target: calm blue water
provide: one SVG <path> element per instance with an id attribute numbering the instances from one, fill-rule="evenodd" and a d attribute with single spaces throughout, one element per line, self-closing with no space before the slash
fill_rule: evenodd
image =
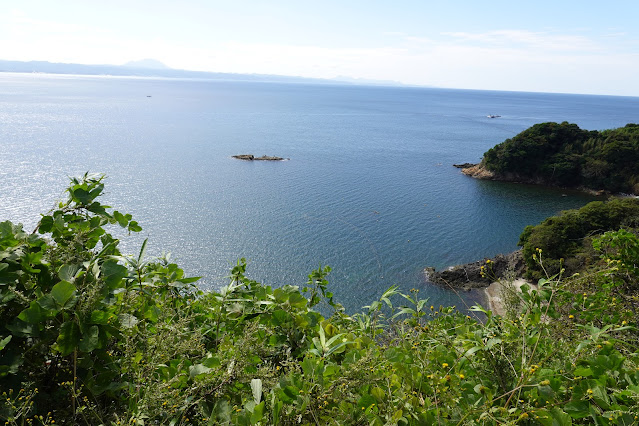
<path id="1" fill-rule="evenodd" d="M 588 129 L 606 129 L 639 121 L 639 98 L 410 88 L 361 87 L 208 81 L 0 74 L 0 219 L 24 223 L 28 229 L 61 197 L 69 176 L 89 171 L 108 174 L 105 202 L 124 212 L 132 213 L 144 228 L 141 237 L 125 238 L 124 249 L 135 252 L 143 238 L 149 237 L 149 252 L 155 255 L 167 250 L 190 275 L 203 275 L 202 288 L 215 288 L 225 283 L 231 264 L 241 257 L 249 259 L 249 276 L 270 285 L 303 284 L 311 270 L 327 263 L 334 269 L 329 279 L 337 297 L 351 312 L 368 303 L 394 283 L 404 289 L 419 288 L 437 304 L 460 303 L 455 295 L 424 282 L 424 266 L 444 267 L 514 250 L 522 229 L 564 209 L 581 206 L 593 198 L 579 193 L 513 184 L 479 181 L 464 177 L 452 163 L 478 161 L 485 150 L 540 121 L 570 121 Z M 233 154 L 275 155 L 292 158 L 285 162 L 246 162 L 230 159 Z M 487 119 L 486 114 L 501 114 L 501 119 Z"/>

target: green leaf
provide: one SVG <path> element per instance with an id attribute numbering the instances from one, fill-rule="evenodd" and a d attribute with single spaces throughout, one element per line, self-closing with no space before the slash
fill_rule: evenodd
<path id="1" fill-rule="evenodd" d="M 125 227 L 128 225 L 129 221 L 126 217 L 119 212 L 118 211 L 114 211 L 113 214 L 113 216 L 118 223 L 121 227 Z"/>
<path id="2" fill-rule="evenodd" d="M 59 268 L 58 273 L 59 278 L 64 281 L 73 282 L 80 267 L 80 265 L 66 264 Z"/>
<path id="3" fill-rule="evenodd" d="M 60 333 L 57 340 L 57 348 L 61 355 L 65 356 L 71 353 L 77 346 L 80 340 L 81 334 L 79 327 L 74 321 L 64 322 L 60 328 Z"/>
<path id="4" fill-rule="evenodd" d="M 569 414 L 572 418 L 577 419 L 585 418 L 589 416 L 589 402 L 582 400 L 572 401 L 566 404 L 564 407 L 565 412 Z"/>
<path id="5" fill-rule="evenodd" d="M 61 281 L 53 287 L 51 291 L 51 295 L 60 309 L 70 308 L 75 304 L 75 300 L 74 296 L 76 291 L 76 287 L 68 281 Z"/>
<path id="6" fill-rule="evenodd" d="M 99 330 L 97 325 L 93 325 L 83 334 L 82 338 L 79 343 L 78 347 L 79 347 L 80 351 L 88 353 L 96 349 L 99 345 Z"/>
<path id="7" fill-rule="evenodd" d="M 279 309 L 272 312 L 272 320 L 273 325 L 278 326 L 286 323 L 290 321 L 291 320 L 291 316 L 286 311 Z"/>
<path id="8" fill-rule="evenodd" d="M 251 420 L 251 424 L 256 424 L 262 420 L 264 411 L 265 401 L 262 401 L 262 402 L 256 405 L 253 409 L 250 420 Z"/>
<path id="9" fill-rule="evenodd" d="M 572 425 L 572 418 L 558 407 L 554 407 L 551 412 L 551 415 L 553 419 L 553 425 L 560 426 L 568 426 Z"/>
<path id="10" fill-rule="evenodd" d="M 52 228 L 53 228 L 54 220 L 52 216 L 43 216 L 41 220 L 40 219 L 40 224 L 38 228 L 38 231 L 43 234 L 46 233 L 51 232 Z"/>
<path id="11" fill-rule="evenodd" d="M 123 328 L 133 328 L 139 321 L 136 316 L 127 313 L 123 313 L 123 314 L 118 315 L 118 317 Z"/>
<path id="12" fill-rule="evenodd" d="M 38 328 L 34 327 L 34 324 L 30 324 L 16 318 L 13 324 L 6 325 L 7 329 L 17 335 L 22 336 L 26 336 L 30 337 L 37 336 L 39 332 Z"/>
<path id="13" fill-rule="evenodd" d="M 280 398 L 284 403 L 289 404 L 295 401 L 296 400 L 298 395 L 299 395 L 299 391 L 295 386 L 289 385 L 280 390 L 279 395 L 280 393 Z"/>
<path id="14" fill-rule="evenodd" d="M 371 395 L 364 395 L 359 399 L 358 404 L 358 406 L 362 408 L 367 408 L 371 406 L 372 404 L 376 403 L 376 399 Z"/>
<path id="15" fill-rule="evenodd" d="M 135 221 L 131 221 L 129 224 L 127 229 L 131 232 L 138 232 L 142 231 L 142 227 L 138 225 L 139 224 Z"/>
<path id="16" fill-rule="evenodd" d="M 11 340 L 13 336 L 11 335 L 7 336 L 7 337 L 0 341 L 0 351 L 2 351 Z"/>
<path id="17" fill-rule="evenodd" d="M 199 375 L 204 374 L 205 374 L 211 371 L 212 369 L 202 364 L 195 364 L 197 365 L 190 366 L 189 369 L 189 377 L 192 379 Z"/>
<path id="18" fill-rule="evenodd" d="M 149 320 L 154 323 L 158 321 L 159 316 L 161 313 L 161 311 L 157 306 L 153 305 L 149 305 L 144 308 L 143 314 L 144 318 Z"/>
<path id="19" fill-rule="evenodd" d="M 217 368 L 221 366 L 220 360 L 217 357 L 211 356 L 203 360 L 202 364 L 206 367 L 211 368 Z"/>
<path id="20" fill-rule="evenodd" d="M 116 260 L 110 259 L 102 264 L 101 268 L 101 272 L 107 286 L 112 289 L 117 287 L 120 285 L 121 281 L 127 274 L 127 268 L 122 265 L 118 264 Z"/>
<path id="21" fill-rule="evenodd" d="M 47 315 L 47 311 L 42 308 L 36 301 L 30 303 L 30 307 L 22 311 L 18 316 L 19 319 L 27 323 L 36 325 L 40 323 Z"/>
<path id="22" fill-rule="evenodd" d="M 582 368 L 576 368 L 574 372 L 574 375 L 577 376 L 581 376 L 585 377 L 592 376 L 593 372 L 590 368 L 586 368 L 580 367 Z"/>
<path id="23" fill-rule="evenodd" d="M 95 324 L 100 324 L 104 325 L 108 324 L 108 321 L 111 316 L 111 314 L 107 312 L 99 310 L 95 310 L 91 313 L 90 322 L 90 323 Z"/>
<path id="24" fill-rule="evenodd" d="M 148 241 L 148 239 L 149 238 L 145 239 L 142 245 L 138 256 L 137 263 L 139 265 L 141 264 L 146 252 L 146 248 Z"/>
<path id="25" fill-rule="evenodd" d="M 307 299 L 304 297 L 298 292 L 293 292 L 295 293 L 291 293 L 289 297 L 288 302 L 292 307 L 296 308 L 301 309 L 305 307 L 307 303 Z"/>

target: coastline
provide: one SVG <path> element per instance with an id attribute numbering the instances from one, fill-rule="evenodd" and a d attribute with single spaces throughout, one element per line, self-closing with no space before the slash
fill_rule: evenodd
<path id="1" fill-rule="evenodd" d="M 533 289 L 537 289 L 537 286 L 522 278 L 516 278 L 511 281 L 506 279 L 493 282 L 489 286 L 484 289 L 484 294 L 486 301 L 486 308 L 492 311 L 496 315 L 504 316 L 507 312 L 507 302 L 504 298 L 504 292 L 516 290 L 519 294 L 521 286 L 525 284 L 529 285 Z"/>
<path id="2" fill-rule="evenodd" d="M 503 294 L 510 289 L 518 290 L 524 284 L 535 286 L 523 278 L 526 268 L 521 249 L 508 254 L 500 254 L 494 257 L 465 264 L 451 266 L 442 270 L 438 271 L 431 267 L 424 268 L 425 280 L 430 283 L 456 291 L 460 290 L 469 293 L 470 298 L 498 315 L 505 315 L 508 303 Z"/>
<path id="3" fill-rule="evenodd" d="M 589 188 L 583 186 L 573 187 L 566 187 L 552 184 L 547 182 L 540 178 L 536 179 L 528 178 L 524 178 L 516 174 L 512 174 L 500 175 L 483 167 L 480 162 L 476 164 L 468 163 L 462 164 L 454 164 L 453 166 L 461 169 L 461 173 L 472 178 L 483 180 L 492 180 L 506 182 L 531 184 L 548 186 L 551 187 L 576 190 L 595 196 L 608 196 L 615 195 L 606 190 Z M 632 194 L 629 196 L 638 196 L 633 194 Z"/>

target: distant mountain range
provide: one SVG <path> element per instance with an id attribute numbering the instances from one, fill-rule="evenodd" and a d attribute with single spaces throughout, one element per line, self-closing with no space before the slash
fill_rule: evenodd
<path id="1" fill-rule="evenodd" d="M 404 86 L 401 82 L 370 80 L 340 76 L 334 79 L 326 79 L 260 74 L 247 74 L 208 72 L 183 70 L 170 68 L 161 62 L 153 59 L 144 59 L 130 62 L 123 65 L 94 65 L 63 63 L 55 63 L 44 61 L 16 61 L 0 60 L 0 72 L 33 73 L 65 74 L 82 75 L 138 76 L 145 77 L 186 78 L 241 81 L 251 81 L 293 83 L 332 84 L 380 85 L 385 86 Z"/>

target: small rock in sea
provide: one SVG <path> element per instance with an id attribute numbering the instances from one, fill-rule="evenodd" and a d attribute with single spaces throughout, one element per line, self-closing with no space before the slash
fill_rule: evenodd
<path id="1" fill-rule="evenodd" d="M 241 155 L 233 155 L 232 158 L 243 160 L 254 161 L 254 160 L 269 161 L 281 161 L 286 159 L 282 157 L 264 155 L 260 157 L 255 157 L 254 155 L 250 154 L 245 154 Z"/>

